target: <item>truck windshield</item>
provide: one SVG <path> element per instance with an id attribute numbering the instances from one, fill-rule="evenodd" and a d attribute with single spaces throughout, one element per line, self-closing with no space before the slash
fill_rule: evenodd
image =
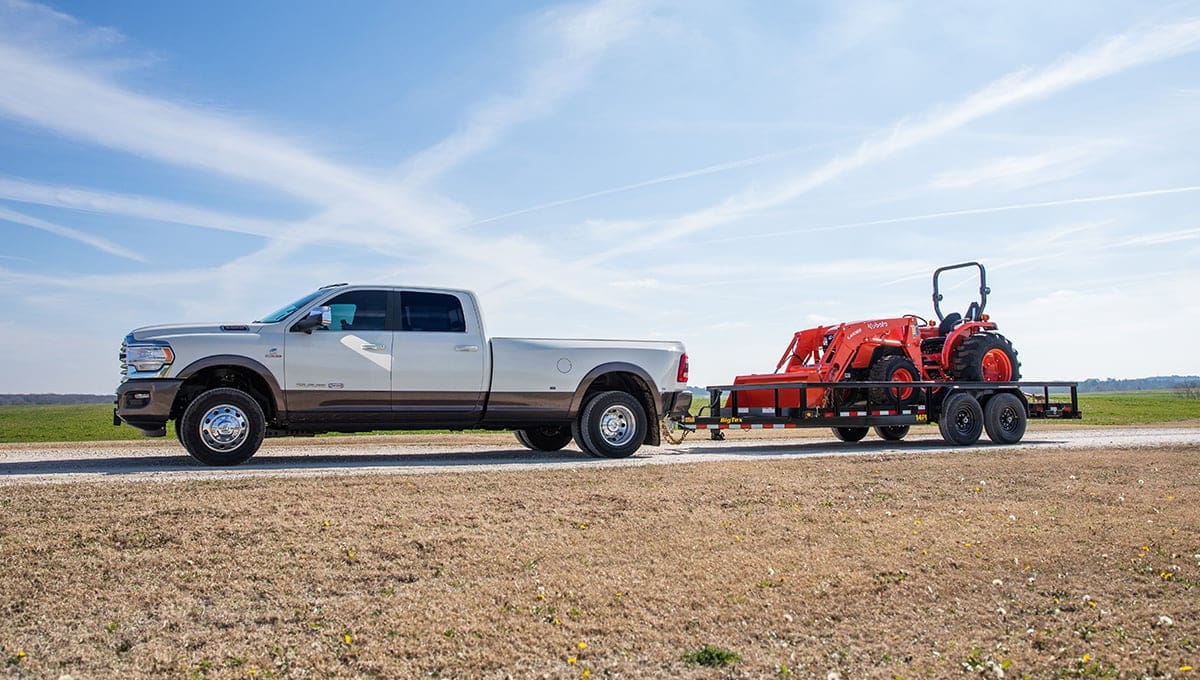
<path id="1" fill-rule="evenodd" d="M 273 312 L 262 319 L 253 323 L 274 323 L 282 320 L 301 308 L 305 307 L 327 291 L 317 290 Z"/>

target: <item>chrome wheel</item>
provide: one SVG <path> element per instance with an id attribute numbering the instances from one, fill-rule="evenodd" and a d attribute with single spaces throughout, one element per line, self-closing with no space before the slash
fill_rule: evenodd
<path id="1" fill-rule="evenodd" d="M 636 417 L 630 408 L 622 404 L 617 404 L 609 407 L 602 413 L 599 423 L 600 434 L 607 444 L 616 447 L 624 446 L 633 440 L 636 430 Z"/>
<path id="2" fill-rule="evenodd" d="M 222 404 L 209 409 L 201 419 L 199 426 L 201 439 L 206 446 L 213 451 L 222 452 L 230 451 L 240 446 L 246 439 L 249 433 L 249 423 L 246 415 L 240 408 L 227 404 Z"/>

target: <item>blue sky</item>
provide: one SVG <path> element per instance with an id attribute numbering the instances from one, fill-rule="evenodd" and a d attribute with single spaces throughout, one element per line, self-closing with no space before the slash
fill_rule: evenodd
<path id="1" fill-rule="evenodd" d="M 1026 377 L 1049 379 L 1200 373 L 1194 338 L 1200 325 L 1200 2 L 933 3 L 891 2 L 315 2 L 0 2 L 0 392 L 109 392 L 117 382 L 116 349 L 130 328 L 168 321 L 249 321 L 322 284 L 339 281 L 468 287 L 480 293 L 493 335 L 678 338 L 688 344 L 695 384 L 723 384 L 739 373 L 769 371 L 796 329 L 834 321 L 930 313 L 929 275 L 939 264 L 983 260 L 993 292 L 987 309 L 1019 350 Z M 947 304 L 965 309 L 973 286 L 960 281 Z"/>

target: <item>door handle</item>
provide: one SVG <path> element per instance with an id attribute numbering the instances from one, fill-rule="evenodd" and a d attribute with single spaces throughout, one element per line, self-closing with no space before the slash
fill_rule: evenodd
<path id="1" fill-rule="evenodd" d="M 361 345 L 361 349 L 368 351 L 386 351 L 386 346 L 379 344 L 365 343 Z"/>
<path id="2" fill-rule="evenodd" d="M 479 352 L 479 346 L 475 345 L 456 345 L 453 349 L 457 352 Z"/>

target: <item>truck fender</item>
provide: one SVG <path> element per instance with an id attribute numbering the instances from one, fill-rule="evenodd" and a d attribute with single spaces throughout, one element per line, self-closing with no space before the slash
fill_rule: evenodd
<path id="1" fill-rule="evenodd" d="M 282 414 L 287 410 L 283 392 L 271 371 L 261 363 L 248 357 L 237 355 L 215 355 L 202 358 L 190 364 L 180 371 L 177 377 L 185 381 L 205 369 L 231 366 L 246 369 L 258 375 L 267 385 L 270 391 L 269 397 L 273 400 L 277 413 Z"/>
<path id="2" fill-rule="evenodd" d="M 584 405 L 584 398 L 596 382 L 605 376 L 618 373 L 629 375 L 635 384 L 624 386 L 634 390 L 633 394 L 645 408 L 648 418 L 647 439 L 644 443 L 651 445 L 658 445 L 660 432 L 659 423 L 660 416 L 658 403 L 659 397 L 658 389 L 654 381 L 645 370 L 636 365 L 624 362 L 610 362 L 598 366 L 587 373 L 580 383 L 573 397 L 569 413 L 571 419 L 577 418 Z M 614 390 L 623 385 L 613 385 Z"/>

